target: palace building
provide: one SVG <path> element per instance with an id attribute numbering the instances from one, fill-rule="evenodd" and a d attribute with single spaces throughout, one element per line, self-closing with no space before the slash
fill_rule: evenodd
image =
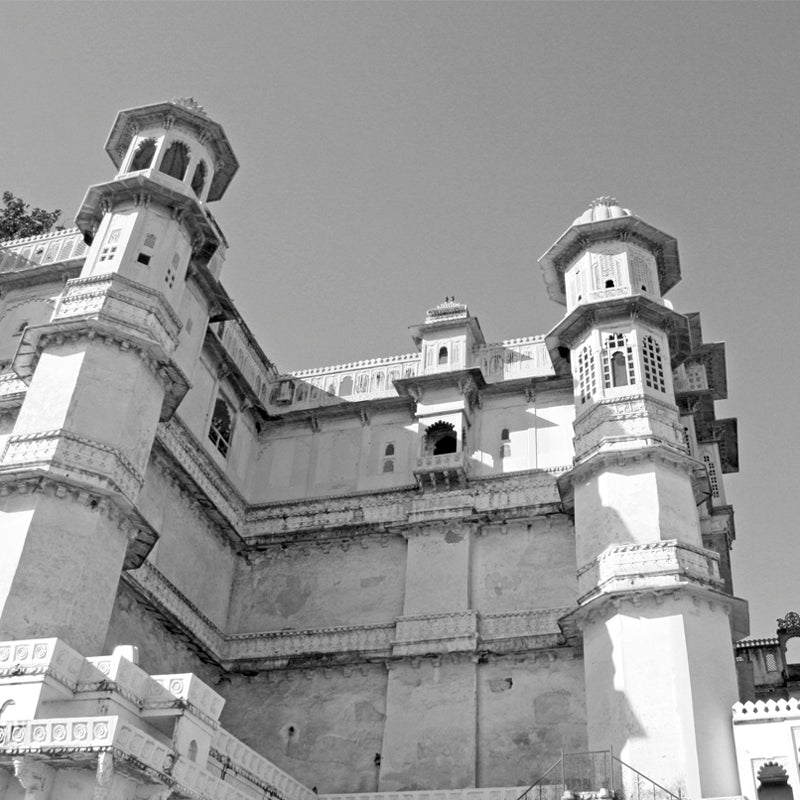
<path id="1" fill-rule="evenodd" d="M 736 419 L 716 419 L 714 401 L 726 397 L 725 345 L 703 341 L 699 314 L 675 309 L 665 295 L 682 277 L 676 240 L 607 197 L 593 202 L 542 255 L 543 287 L 564 312 L 554 330 L 508 341 L 486 342 L 476 315 L 452 297 L 419 315 L 408 354 L 281 374 L 248 328 L 221 283 L 227 241 L 207 206 L 222 198 L 239 165 L 225 131 L 192 100 L 180 99 L 119 112 L 105 146 L 116 171 L 87 190 L 73 229 L 0 244 L 0 797 L 11 799 L 170 798 L 313 800 L 314 795 L 442 800 L 513 800 L 536 780 L 539 800 L 575 791 L 630 798 L 719 797 L 753 793 L 778 752 L 736 754 L 732 706 L 766 719 L 736 642 L 748 634 L 747 606 L 733 594 L 730 565 L 734 526 L 723 475 L 738 469 Z"/>

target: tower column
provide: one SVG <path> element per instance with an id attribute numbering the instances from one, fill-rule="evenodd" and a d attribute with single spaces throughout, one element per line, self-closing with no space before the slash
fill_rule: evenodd
<path id="1" fill-rule="evenodd" d="M 204 205 L 222 195 L 239 165 L 221 128 L 193 100 L 180 100 L 119 112 L 105 147 L 119 171 L 113 181 L 89 187 L 75 221 L 90 246 L 79 278 L 68 281 L 49 323 L 25 328 L 12 367 L 28 385 L 25 400 L 0 460 L 0 640 L 57 635 L 88 656 L 102 651 L 121 570 L 141 565 L 157 536 L 139 513 L 136 505 L 159 421 L 168 421 L 190 387 L 176 359 L 182 325 L 175 309 L 180 308 L 188 274 L 192 274 L 209 308 L 217 305 L 216 279 L 208 265 L 224 239 Z"/>
<path id="2" fill-rule="evenodd" d="M 661 295 L 680 279 L 676 241 L 619 207 L 612 198 L 600 198 L 541 259 L 551 297 L 567 304 L 567 314 L 546 338 L 557 366 L 568 362 L 573 375 L 576 411 L 574 468 L 559 481 L 563 502 L 574 511 L 579 596 L 577 609 L 562 622 L 576 624 L 583 633 L 589 749 L 612 749 L 624 762 L 671 791 L 699 798 L 739 794 L 730 717 L 737 693 L 731 631 L 747 617 L 741 602 L 725 593 L 717 554 L 703 548 L 697 504 L 707 480 L 702 464 L 690 457 L 675 401 L 671 374 L 692 349 L 689 324 Z"/>

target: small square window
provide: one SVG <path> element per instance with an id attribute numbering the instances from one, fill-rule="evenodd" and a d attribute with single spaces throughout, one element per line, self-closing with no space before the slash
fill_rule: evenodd
<path id="1" fill-rule="evenodd" d="M 143 253 L 139 253 L 137 260 L 140 263 L 146 266 L 148 266 L 151 260 L 151 256 L 147 254 Z"/>

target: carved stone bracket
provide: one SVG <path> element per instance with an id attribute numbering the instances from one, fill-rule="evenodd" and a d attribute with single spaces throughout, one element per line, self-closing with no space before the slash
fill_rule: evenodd
<path id="1" fill-rule="evenodd" d="M 13 760 L 15 776 L 25 791 L 25 800 L 48 800 L 51 796 L 55 773 L 52 767 L 35 758 L 26 756 Z"/>

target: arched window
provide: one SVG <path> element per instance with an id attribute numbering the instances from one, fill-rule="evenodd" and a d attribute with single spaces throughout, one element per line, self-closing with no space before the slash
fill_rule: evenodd
<path id="1" fill-rule="evenodd" d="M 131 172 L 148 169 L 152 164 L 156 149 L 156 142 L 153 138 L 148 138 L 139 143 L 135 152 L 128 171 Z"/>
<path id="2" fill-rule="evenodd" d="M 604 389 L 635 384 L 635 372 L 632 348 L 628 345 L 626 337 L 622 334 L 615 333 L 607 335 L 603 354 L 603 377 Z"/>
<path id="3" fill-rule="evenodd" d="M 207 168 L 204 161 L 199 161 L 196 167 L 191 183 L 191 187 L 197 197 L 200 197 L 204 188 L 207 176 Z"/>
<path id="4" fill-rule="evenodd" d="M 503 428 L 501 434 L 501 458 L 509 457 L 511 454 L 510 437 L 508 428 Z"/>
<path id="5" fill-rule="evenodd" d="M 160 171 L 170 176 L 182 181 L 189 163 L 189 148 L 183 142 L 175 141 L 170 146 L 161 160 Z"/>
<path id="6" fill-rule="evenodd" d="M 438 365 L 444 365 L 448 363 L 448 349 L 445 345 L 439 348 L 438 357 Z"/>
<path id="7" fill-rule="evenodd" d="M 758 800 L 792 800 L 793 796 L 792 788 L 788 784 L 788 775 L 784 767 L 776 762 L 772 761 L 763 764 L 756 775 L 759 782 L 757 789 Z"/>
<path id="8" fill-rule="evenodd" d="M 198 746 L 197 741 L 193 739 L 190 741 L 188 749 L 188 757 L 191 762 L 196 762 L 198 753 Z"/>
<path id="9" fill-rule="evenodd" d="M 208 433 L 208 437 L 222 455 L 227 456 L 232 438 L 233 418 L 231 408 L 224 398 L 220 396 L 216 400 Z"/>
<path id="10" fill-rule="evenodd" d="M 394 467 L 393 459 L 385 459 L 383 463 L 383 473 L 393 473 Z"/>
<path id="11" fill-rule="evenodd" d="M 616 351 L 611 357 L 612 383 L 614 387 L 626 385 L 628 384 L 626 369 L 626 363 L 624 354 L 620 351 Z"/>
<path id="12" fill-rule="evenodd" d="M 424 441 L 425 453 L 429 455 L 443 455 L 457 452 L 458 447 L 456 434 L 454 426 L 450 423 L 440 421 L 427 428 Z"/>
<path id="13" fill-rule="evenodd" d="M 339 390 L 339 396 L 344 397 L 349 396 L 353 394 L 353 377 L 349 375 L 344 377 L 340 383 Z"/>
<path id="14" fill-rule="evenodd" d="M 394 456 L 395 454 L 395 447 L 393 443 L 390 443 L 386 445 L 386 446 L 384 454 L 386 456 Z"/>

